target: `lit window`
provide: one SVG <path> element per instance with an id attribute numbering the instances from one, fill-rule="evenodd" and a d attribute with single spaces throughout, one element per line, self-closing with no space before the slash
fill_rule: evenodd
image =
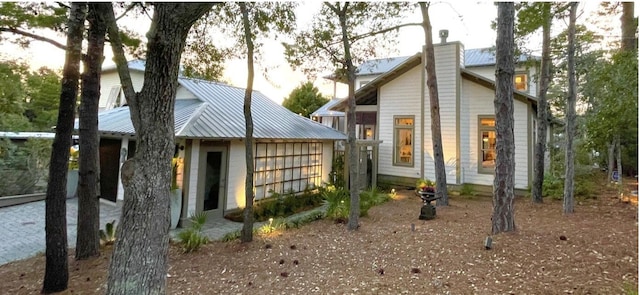
<path id="1" fill-rule="evenodd" d="M 414 119 L 413 115 L 408 117 L 394 117 L 394 165 L 405 166 L 413 166 L 414 156 L 414 150 L 413 146 L 414 138 L 413 134 L 414 132 Z"/>
<path id="2" fill-rule="evenodd" d="M 494 173 L 495 162 L 496 156 L 496 141 L 495 122 L 495 118 L 491 117 L 479 117 L 479 126 L 478 130 L 479 134 L 479 158 L 478 173 Z"/>
<path id="3" fill-rule="evenodd" d="M 525 74 L 516 74 L 514 77 L 514 85 L 516 90 L 521 91 L 527 91 L 528 87 L 528 82 L 527 75 Z"/>

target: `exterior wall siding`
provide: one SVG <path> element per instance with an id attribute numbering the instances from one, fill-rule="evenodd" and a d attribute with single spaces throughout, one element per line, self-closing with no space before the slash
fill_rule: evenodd
<path id="1" fill-rule="evenodd" d="M 465 111 L 461 111 L 461 116 L 465 116 L 464 120 L 469 122 L 468 128 L 463 128 L 461 139 L 464 141 L 460 146 L 464 148 L 461 161 L 464 178 L 462 180 L 463 183 L 486 185 L 493 185 L 493 174 L 478 173 L 478 115 L 494 115 L 495 113 L 493 102 L 495 94 L 492 90 L 469 81 L 463 79 L 462 95 L 465 99 Z M 514 137 L 516 145 L 515 150 L 516 173 L 515 178 L 515 187 L 519 189 L 525 189 L 528 185 L 529 162 L 528 159 L 528 145 L 527 147 L 529 133 L 528 128 L 528 105 L 518 100 L 514 100 Z"/>
<path id="2" fill-rule="evenodd" d="M 538 83 L 535 79 L 536 75 L 536 69 L 532 67 L 527 70 L 525 67 L 516 67 L 516 73 L 521 72 L 528 72 L 528 90 L 526 93 L 533 96 L 537 96 Z M 488 78 L 495 81 L 495 68 L 494 64 L 489 66 L 467 67 L 466 69 L 484 77 Z"/>
<path id="3" fill-rule="evenodd" d="M 418 139 L 421 138 L 420 129 L 422 122 L 420 109 L 421 103 L 422 77 L 422 66 L 417 66 L 402 75 L 379 88 L 379 108 L 378 137 L 382 142 L 379 147 L 379 153 L 378 174 L 385 174 L 416 178 L 420 177 L 420 153 L 421 147 Z M 414 145 L 413 147 L 414 163 L 413 167 L 399 166 L 393 166 L 394 141 L 394 116 L 414 116 Z"/>

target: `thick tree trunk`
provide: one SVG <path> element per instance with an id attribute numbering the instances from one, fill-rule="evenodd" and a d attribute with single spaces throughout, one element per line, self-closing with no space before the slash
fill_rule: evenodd
<path id="1" fill-rule="evenodd" d="M 249 18 L 249 13 L 245 2 L 239 2 L 238 4 L 242 13 L 245 41 L 247 45 L 247 62 L 248 74 L 244 100 L 245 134 L 245 156 L 246 166 L 245 191 L 245 196 L 246 205 L 243 214 L 244 219 L 241 237 L 241 242 L 251 242 L 253 237 L 253 202 L 254 198 L 253 191 L 254 161 L 253 148 L 253 123 L 251 109 L 254 74 L 254 49 Z"/>
<path id="2" fill-rule="evenodd" d="M 78 201 L 77 234 L 75 258 L 80 260 L 99 255 L 99 248 L 100 244 L 99 231 L 100 222 L 99 215 L 99 159 L 98 114 L 100 91 L 100 79 L 106 29 L 105 12 L 112 8 L 111 3 L 89 3 L 88 8 L 88 14 L 87 19 L 89 23 L 88 38 L 88 47 L 84 62 L 84 73 L 82 77 L 81 102 L 79 109 L 79 133 L 80 143 Z"/>
<path id="3" fill-rule="evenodd" d="M 147 33 L 148 43 L 143 87 L 138 94 L 128 98 L 132 121 L 137 133 L 137 148 L 135 157 L 126 161 L 122 168 L 122 181 L 125 192 L 122 217 L 110 266 L 107 287 L 107 294 L 162 294 L 166 292 L 167 259 L 169 240 L 170 213 L 169 208 L 169 195 L 171 179 L 171 162 L 174 151 L 174 107 L 180 59 L 188 32 L 193 23 L 211 8 L 212 4 L 178 3 L 156 3 L 150 31 Z M 120 63 L 119 70 L 124 66 Z M 122 61 L 122 55 L 117 60 Z M 110 15 L 109 20 L 114 21 Z"/>
<path id="4" fill-rule="evenodd" d="M 567 65 L 568 67 L 568 93 L 566 109 L 565 113 L 566 119 L 565 136 L 566 140 L 565 151 L 565 175 L 564 192 L 563 213 L 568 214 L 574 212 L 574 201 L 575 153 L 573 144 L 575 131 L 576 103 L 576 82 L 575 59 L 575 46 L 576 24 L 576 18 L 577 2 L 570 2 L 570 19 L 568 31 Z"/>
<path id="5" fill-rule="evenodd" d="M 75 113 L 75 108 L 80 74 L 79 69 L 82 51 L 84 24 L 86 13 L 86 4 L 78 3 L 72 3 L 68 24 L 67 41 L 67 48 L 61 88 L 60 103 L 56 128 L 56 133 L 52 148 L 49 169 L 49 182 L 47 187 L 45 213 L 46 249 L 46 262 L 42 293 L 51 293 L 66 290 L 68 286 L 68 255 L 66 209 L 66 187 L 68 164 Z"/>
<path id="6" fill-rule="evenodd" d="M 514 2 L 498 2 L 498 11 L 496 53 L 496 95 L 494 99 L 496 135 L 496 149 L 497 153 L 493 189 L 493 200 L 492 233 L 516 231 L 514 212 L 514 202 L 515 146 L 513 130 L 514 119 L 513 114 L 513 100 L 514 86 L 513 82 L 514 70 L 514 19 L 515 15 Z"/>
<path id="7" fill-rule="evenodd" d="M 543 203 L 543 198 L 542 192 L 545 170 L 545 160 L 547 133 L 549 122 L 547 110 L 548 106 L 546 96 L 548 90 L 551 77 L 551 73 L 550 68 L 551 64 L 550 49 L 550 30 L 552 18 L 551 11 L 551 3 L 544 3 L 542 15 L 544 22 L 542 26 L 543 35 L 542 52 L 542 60 L 540 74 L 540 82 L 538 95 L 537 120 L 537 136 L 535 146 L 534 167 L 534 171 L 532 187 L 532 201 L 535 203 Z"/>
<path id="8" fill-rule="evenodd" d="M 439 101 L 435 63 L 435 57 L 432 36 L 432 28 L 428 11 L 429 5 L 423 2 L 419 2 L 423 19 L 423 27 L 425 35 L 425 51 L 426 58 L 425 67 L 427 74 L 427 87 L 429 90 L 431 116 L 431 128 L 436 181 L 436 194 L 441 198 L 436 201 L 438 206 L 449 206 L 448 197 L 446 175 L 443 152 L 441 130 L 439 107 Z"/>

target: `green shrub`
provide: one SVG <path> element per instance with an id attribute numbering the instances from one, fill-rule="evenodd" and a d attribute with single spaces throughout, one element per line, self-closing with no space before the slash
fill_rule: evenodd
<path id="1" fill-rule="evenodd" d="M 368 216 L 368 211 L 371 207 L 379 205 L 388 201 L 391 199 L 389 195 L 385 193 L 380 192 L 377 188 L 372 188 L 372 189 L 365 191 L 360 194 L 360 216 Z"/>
<path id="2" fill-rule="evenodd" d="M 320 190 L 322 195 L 327 203 L 328 205 L 327 210 L 326 217 L 334 221 L 343 223 L 348 220 L 349 212 L 350 196 L 347 190 L 330 185 L 328 185 Z"/>
<path id="3" fill-rule="evenodd" d="M 543 189 L 542 193 L 544 197 L 549 197 L 555 200 L 562 200 L 564 195 L 564 179 L 556 176 L 552 174 L 547 173 L 544 177 L 543 185 Z M 579 176 L 577 174 L 574 179 L 574 196 L 579 197 L 585 198 L 589 198 L 594 197 L 596 190 L 596 186 L 593 180 L 593 175 L 589 174 L 583 174 Z"/>
<path id="4" fill-rule="evenodd" d="M 20 145 L 15 144 L 10 141 L 10 139 L 0 139 L 0 196 L 5 196 L 27 194 L 36 192 L 38 182 L 46 177 L 48 168 L 51 149 L 51 141 L 42 139 L 31 139 Z"/>
<path id="5" fill-rule="evenodd" d="M 116 221 L 114 220 L 111 222 L 106 224 L 104 230 L 100 230 L 99 233 L 100 239 L 104 246 L 105 245 L 110 245 L 114 243 L 116 238 Z"/>
<path id="6" fill-rule="evenodd" d="M 468 196 L 475 196 L 476 194 L 474 190 L 473 185 L 466 183 L 462 185 L 460 192 L 461 195 Z"/>
<path id="7" fill-rule="evenodd" d="M 207 237 L 203 234 L 202 229 L 206 221 L 206 212 L 200 212 L 200 213 L 190 216 L 191 225 L 189 228 L 182 231 L 178 234 L 178 238 L 179 242 L 183 249 L 183 253 L 188 253 L 196 251 L 203 245 L 209 242 Z"/>
<path id="8" fill-rule="evenodd" d="M 301 194 L 297 195 L 291 190 L 283 195 L 272 191 L 269 198 L 256 201 L 253 206 L 254 220 L 258 222 L 266 221 L 270 218 L 285 217 L 297 213 L 309 210 L 322 204 L 323 198 L 319 192 L 315 192 L 308 188 Z M 225 218 L 238 222 L 243 222 L 243 211 L 238 211 L 226 215 Z"/>

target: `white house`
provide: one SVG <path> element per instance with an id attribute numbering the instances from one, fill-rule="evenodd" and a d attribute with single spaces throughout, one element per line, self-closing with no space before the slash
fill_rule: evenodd
<path id="1" fill-rule="evenodd" d="M 175 108 L 175 124 L 176 150 L 180 165 L 178 181 L 183 191 L 181 219 L 187 218 L 191 213 L 204 211 L 214 218 L 222 217 L 227 211 L 245 207 L 244 183 L 246 174 L 244 137 L 245 127 L 243 108 L 245 89 L 208 81 L 179 77 Z M 254 124 L 255 186 L 256 199 L 268 197 L 271 191 L 282 193 L 290 191 L 301 192 L 308 186 L 316 186 L 328 180 L 332 162 L 334 141 L 346 139 L 345 135 L 333 129 L 293 113 L 274 102 L 258 91 L 253 91 L 252 110 Z M 119 170 L 123 162 L 135 153 L 136 135 L 130 119 L 129 108 L 125 105 L 117 73 L 114 67 L 104 68 L 102 76 L 99 119 L 101 179 L 101 197 L 114 202 L 123 199 L 123 191 L 119 176 Z M 140 90 L 143 82 L 144 61 L 131 61 L 129 65 L 135 91 Z"/>
<path id="2" fill-rule="evenodd" d="M 435 179 L 435 174 L 432 148 L 430 102 L 426 82 L 425 60 L 422 52 L 412 56 L 369 61 L 360 66 L 356 82 L 356 121 L 358 138 L 381 140 L 377 161 L 378 183 L 414 185 L 417 178 Z M 465 51 L 461 42 L 449 42 L 435 45 L 435 55 L 438 84 L 443 148 L 448 183 L 452 185 L 473 184 L 479 189 L 486 189 L 493 184 L 494 163 L 496 155 L 495 146 L 495 119 L 493 102 L 495 94 L 495 59 L 491 50 L 481 49 Z M 514 106 L 514 129 L 516 145 L 515 154 L 516 166 L 515 189 L 525 190 L 532 180 L 537 100 L 534 95 L 537 87 L 531 78 L 535 69 L 529 69 L 519 64 L 514 82 L 516 86 Z M 343 111 L 347 102 L 342 102 L 332 109 Z"/>

